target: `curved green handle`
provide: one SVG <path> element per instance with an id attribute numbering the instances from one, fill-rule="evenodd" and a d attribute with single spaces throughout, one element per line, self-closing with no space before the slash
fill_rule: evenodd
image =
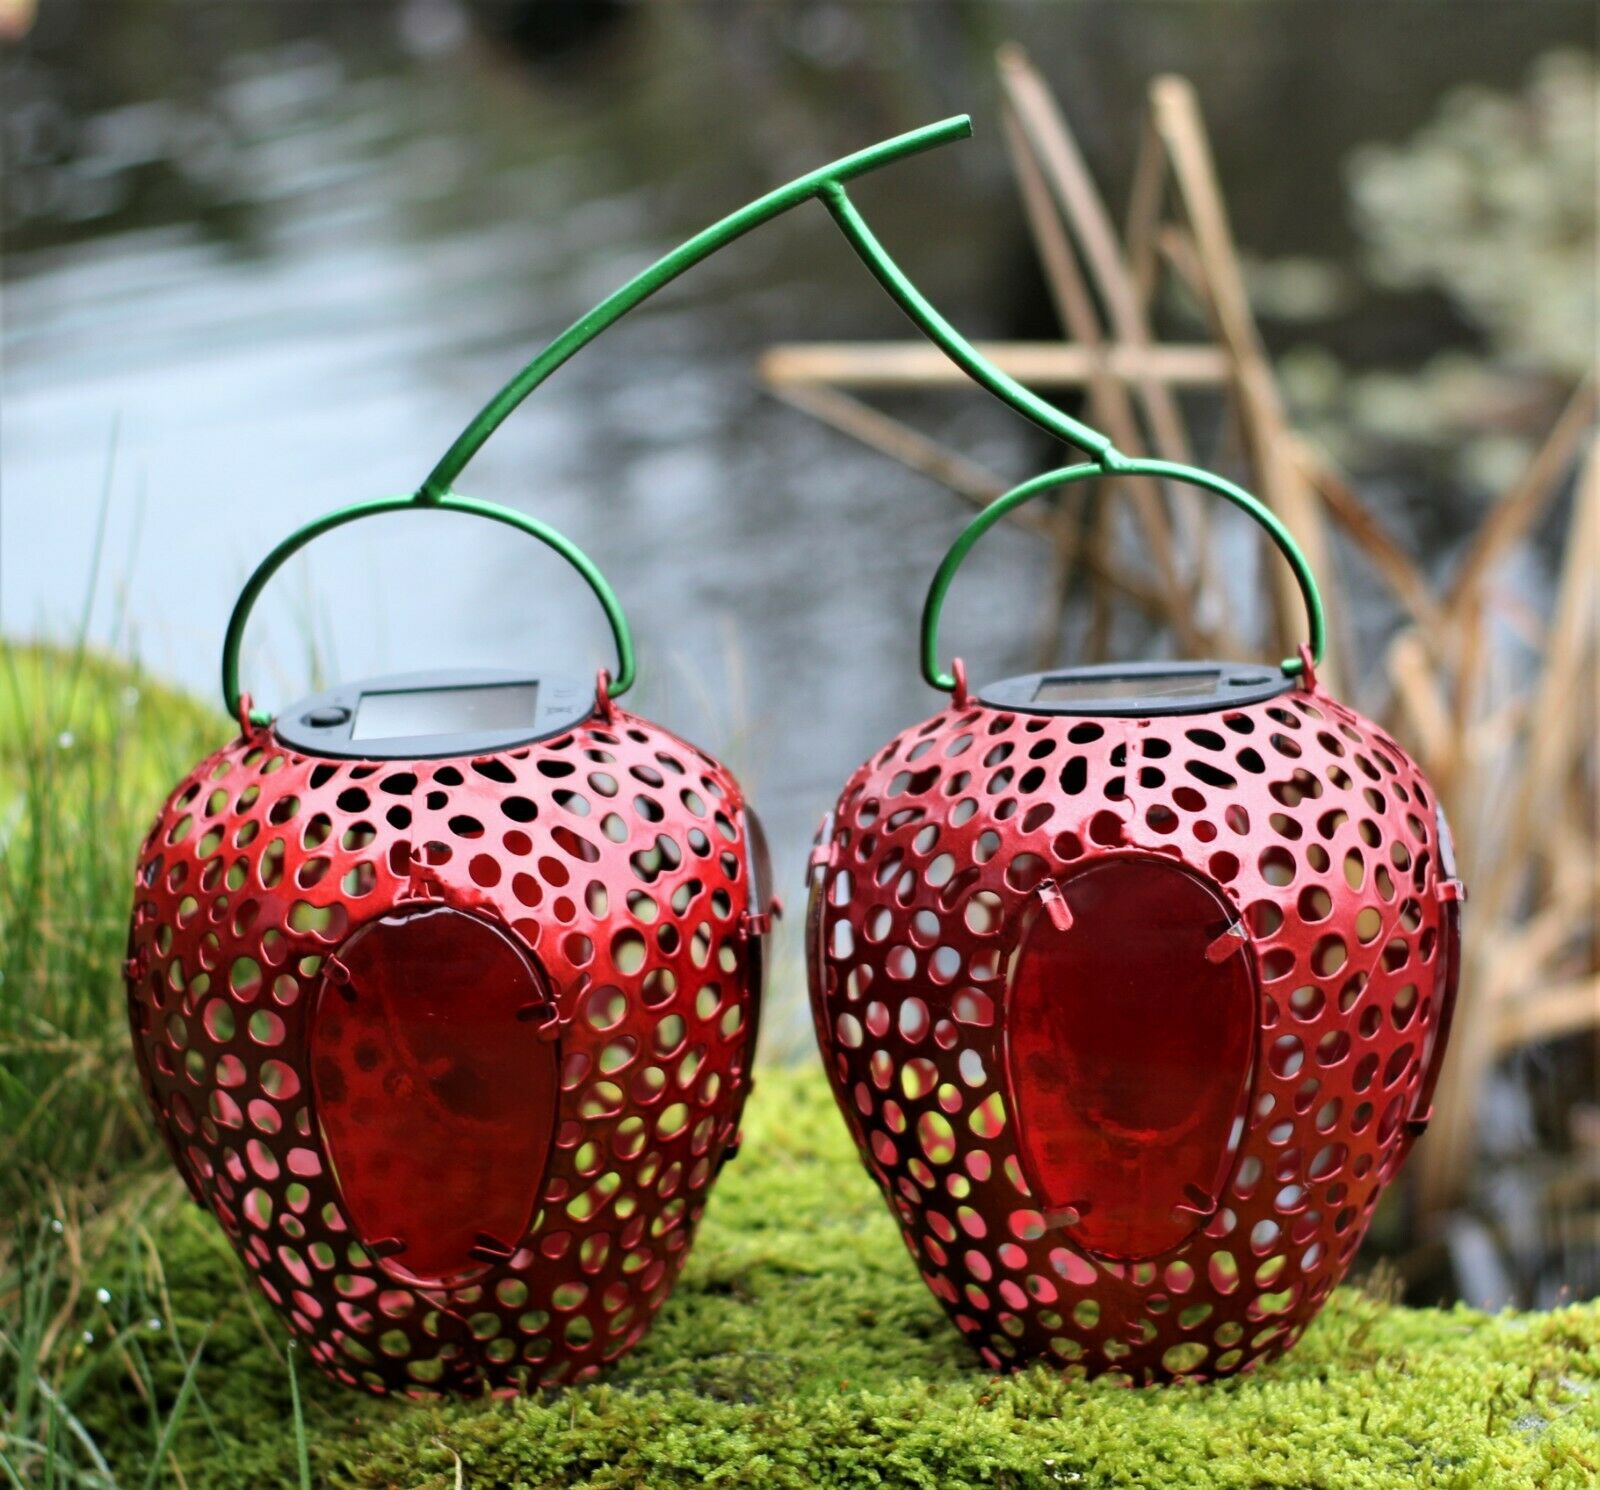
<path id="1" fill-rule="evenodd" d="M 397 511 L 454 511 L 498 522 L 531 536 L 563 556 L 583 576 L 605 613 L 617 648 L 618 672 L 607 688 L 612 698 L 625 693 L 635 679 L 635 657 L 630 629 L 617 597 L 595 563 L 564 535 L 534 518 L 502 506 L 449 493 L 432 500 L 419 500 L 415 495 L 391 496 L 354 504 L 311 521 L 280 542 L 254 570 L 236 602 L 227 627 L 222 656 L 222 689 L 230 716 L 238 717 L 240 707 L 239 652 L 248 619 L 261 591 L 285 561 L 317 537 L 362 518 Z M 271 723 L 271 712 L 252 708 L 249 720 L 257 725 Z"/>
<path id="2" fill-rule="evenodd" d="M 1309 563 L 1293 538 L 1274 513 L 1248 492 L 1214 473 L 1176 463 L 1125 457 L 1113 452 L 1110 459 L 1050 471 L 1021 484 L 986 506 L 964 529 L 945 556 L 930 584 L 921 619 L 921 665 L 924 678 L 933 687 L 949 692 L 957 686 L 954 675 L 940 671 L 938 629 L 943 605 L 957 570 L 978 539 L 1009 512 L 1043 492 L 1091 479 L 1115 475 L 1161 477 L 1209 490 L 1242 509 L 1267 531 L 1293 570 L 1305 604 L 1309 628 L 1309 646 L 1314 666 L 1322 661 L 1325 647 L 1325 616 L 1321 595 Z M 1288 658 L 1279 663 L 1285 674 L 1297 677 L 1303 670 L 1299 658 Z"/>

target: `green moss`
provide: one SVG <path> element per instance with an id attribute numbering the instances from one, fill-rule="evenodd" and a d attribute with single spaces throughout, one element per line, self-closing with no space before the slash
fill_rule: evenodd
<path id="1" fill-rule="evenodd" d="M 747 1116 L 745 1150 L 720 1181 L 683 1279 L 651 1334 L 603 1383 L 518 1402 L 410 1405 L 371 1400 L 315 1379 L 305 1381 L 313 1479 L 317 1485 L 432 1490 L 466 1487 L 882 1486 L 1311 1487 L 1493 1486 L 1501 1490 L 1591 1487 L 1600 1473 L 1600 1304 L 1524 1316 L 1399 1309 L 1344 1288 L 1285 1361 L 1223 1385 L 1139 1391 L 1066 1382 L 1042 1368 L 999 1379 L 984 1373 L 920 1282 L 882 1202 L 859 1165 L 818 1072 L 764 1072 Z M 168 1186 L 130 1227 L 126 1255 L 108 1262 L 105 1278 L 124 1337 L 168 1294 L 173 1327 L 147 1333 L 154 1416 L 110 1346 L 77 1409 L 126 1481 L 141 1482 L 156 1432 L 180 1386 L 184 1353 L 206 1338 L 196 1395 L 175 1438 L 175 1457 L 189 1487 L 294 1485 L 294 1447 L 281 1330 L 249 1293 L 215 1226 Z"/>

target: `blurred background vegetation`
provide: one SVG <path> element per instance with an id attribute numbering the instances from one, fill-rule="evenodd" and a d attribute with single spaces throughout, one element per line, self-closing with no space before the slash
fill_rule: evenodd
<path id="1" fill-rule="evenodd" d="M 0 479 L 0 1201 L 17 1222 L 0 1240 L 0 1421 L 17 1441 L 58 1437 L 95 1484 L 94 1436 L 68 1410 L 108 1369 L 155 1390 L 136 1332 L 149 1312 L 177 1394 L 192 1345 L 163 1335 L 159 1258 L 140 1250 L 134 1344 L 105 1366 L 106 1312 L 93 1283 L 164 1192 L 128 1059 L 119 970 L 133 848 L 168 783 L 229 730 L 212 700 L 222 625 L 244 575 L 279 535 L 331 505 L 413 486 L 483 397 L 547 337 L 654 254 L 774 182 L 886 134 L 959 109 L 974 113 L 976 141 L 904 167 L 859 192 L 883 238 L 956 323 L 975 335 L 1044 340 L 1060 334 L 996 132 L 995 47 L 1019 40 L 1055 90 L 1108 198 L 1124 199 L 1148 78 L 1176 70 L 1197 86 L 1258 317 L 1297 429 L 1338 464 L 1431 583 L 1449 584 L 1487 516 L 1516 484 L 1595 357 L 1596 18 L 1587 2 L 1477 0 L 1081 0 L 1077 3 L 736 6 L 417 0 L 390 5 L 94 0 L 2 0 L 0 56 L 4 329 Z M 914 672 L 915 619 L 927 578 L 966 514 L 946 493 L 773 402 L 752 376 L 760 348 L 777 339 L 898 337 L 902 327 L 821 220 L 804 214 L 743 243 L 606 338 L 529 403 L 487 449 L 465 489 L 540 513 L 590 550 L 617 586 L 644 646 L 638 707 L 731 761 L 763 811 L 791 901 L 815 820 L 857 761 L 934 704 Z M 594 667 L 607 637 L 580 584 L 548 558 L 433 518 L 330 538 L 278 579 L 246 649 L 248 687 L 275 706 L 332 677 L 455 663 Z M 1398 1258 L 1413 1299 L 1549 1305 L 1600 1286 L 1600 1054 L 1592 1031 L 1520 1047 L 1489 1071 L 1469 1197 L 1444 1229 L 1390 1207 L 1364 1263 Z M 1049 560 L 1023 533 L 1002 531 L 973 557 L 947 621 L 978 679 L 1030 667 Z M 1051 460 L 1047 443 L 974 395 L 902 394 L 889 406 L 1018 478 Z M 1493 576 L 1500 612 L 1535 635 L 1553 606 L 1572 506 L 1567 482 Z M 1348 665 L 1362 706 L 1403 616 L 1344 549 Z M 763 1026 L 767 1057 L 805 1062 L 812 1045 L 791 928 Z M 1107 638 L 1116 655 L 1169 652 L 1171 636 L 1130 611 Z M 1226 457 L 1230 431 L 1200 410 L 1201 459 Z M 1090 614 L 1069 605 L 1058 640 L 1081 652 Z M 1594 969 L 1593 918 L 1569 930 L 1579 968 Z M 1539 1221 L 1552 1183 L 1567 1197 L 1561 1235 Z M 1514 676 L 1531 651 L 1500 638 L 1496 666 Z"/>

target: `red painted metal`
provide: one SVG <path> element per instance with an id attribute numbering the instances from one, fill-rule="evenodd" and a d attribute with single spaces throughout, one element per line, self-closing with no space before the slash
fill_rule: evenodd
<path id="1" fill-rule="evenodd" d="M 923 1278 L 991 1369 L 1049 1360 L 1076 1374 L 1119 1373 L 1131 1382 L 1229 1375 L 1291 1347 L 1350 1264 L 1381 1193 L 1427 1118 L 1454 990 L 1460 894 L 1428 785 L 1396 743 L 1312 682 L 1270 700 L 1224 711 L 1141 719 L 1027 714 L 965 700 L 901 734 L 851 777 L 813 853 L 807 941 L 814 1020 L 834 1091 L 869 1171 L 885 1193 Z"/>
<path id="2" fill-rule="evenodd" d="M 163 1138 L 195 1198 L 215 1214 L 259 1284 L 330 1376 L 376 1392 L 513 1391 L 587 1378 L 635 1344 L 672 1287 L 719 1167 L 731 1153 L 749 1082 L 760 993 L 759 938 L 769 912 L 742 792 L 725 767 L 657 726 L 610 705 L 567 734 L 487 757 L 407 762 L 321 759 L 289 751 L 259 726 L 200 764 L 171 795 L 142 848 L 126 971 L 141 1080 Z"/>

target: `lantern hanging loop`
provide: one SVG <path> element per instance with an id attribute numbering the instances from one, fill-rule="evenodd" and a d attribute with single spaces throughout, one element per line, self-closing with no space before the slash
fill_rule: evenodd
<path id="1" fill-rule="evenodd" d="M 565 558 L 582 575 L 606 614 L 617 653 L 618 675 L 610 687 L 613 697 L 630 687 L 635 675 L 635 654 L 630 627 L 616 594 L 595 563 L 565 535 L 533 517 L 504 506 L 450 493 L 427 503 L 419 503 L 414 494 L 394 495 L 352 504 L 310 521 L 283 540 L 265 557 L 249 577 L 236 602 L 225 633 L 222 662 L 222 688 L 229 715 L 241 716 L 239 653 L 248 619 L 263 588 L 292 555 L 323 534 L 363 518 L 402 511 L 453 511 L 498 522 L 533 537 Z M 251 707 L 246 717 L 255 725 L 271 723 L 271 711 Z"/>
<path id="2" fill-rule="evenodd" d="M 1120 457 L 1113 468 L 1119 475 L 1157 477 L 1202 488 L 1222 497 L 1247 513 L 1267 532 L 1292 569 L 1305 605 L 1310 639 L 1299 656 L 1283 659 L 1279 665 L 1286 676 L 1295 677 L 1311 673 L 1306 662 L 1321 663 L 1325 647 L 1325 614 L 1321 595 L 1308 560 L 1280 519 L 1255 496 L 1222 477 L 1195 467 L 1165 461 Z M 920 628 L 921 670 L 930 686 L 948 692 L 957 688 L 958 676 L 940 670 L 938 631 L 943 605 L 958 568 L 980 538 L 1011 511 L 1044 492 L 1107 475 L 1107 468 L 1099 463 L 1086 463 L 1047 472 L 1020 484 L 984 507 L 957 537 L 934 574 L 925 599 Z"/>

